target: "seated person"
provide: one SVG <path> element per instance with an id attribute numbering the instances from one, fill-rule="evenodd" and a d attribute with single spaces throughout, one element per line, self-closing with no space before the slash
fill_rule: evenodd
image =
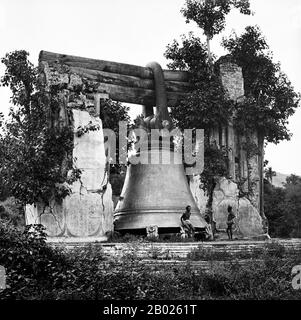
<path id="1" fill-rule="evenodd" d="M 183 227 L 185 231 L 188 235 L 190 237 L 192 237 L 194 232 L 194 227 L 191 222 L 190 220 L 191 212 L 191 206 L 188 205 L 186 208 L 186 211 L 182 214 L 181 218 L 181 222 Z"/>

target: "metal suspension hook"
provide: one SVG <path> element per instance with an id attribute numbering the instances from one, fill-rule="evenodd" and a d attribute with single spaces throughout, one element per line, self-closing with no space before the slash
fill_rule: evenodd
<path id="1" fill-rule="evenodd" d="M 171 119 L 168 112 L 167 103 L 167 96 L 165 84 L 163 71 L 159 63 L 155 62 L 150 62 L 145 66 L 152 70 L 154 75 L 155 93 L 155 99 L 157 111 L 155 117 L 151 120 L 152 126 L 162 128 L 162 121 L 168 121 L 170 127 L 171 125 Z M 150 106 L 144 106 L 144 116 L 149 117 L 152 113 L 150 110 Z"/>

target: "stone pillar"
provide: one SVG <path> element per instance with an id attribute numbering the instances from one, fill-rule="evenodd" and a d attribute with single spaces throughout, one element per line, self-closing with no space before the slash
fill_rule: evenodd
<path id="1" fill-rule="evenodd" d="M 229 61 L 225 61 L 220 63 L 220 75 L 223 86 L 226 90 L 228 94 L 229 99 L 236 101 L 244 96 L 244 82 L 243 78 L 242 69 L 241 67 L 234 63 Z"/>
<path id="2" fill-rule="evenodd" d="M 228 157 L 228 165 L 229 175 L 231 179 L 235 179 L 235 151 L 236 153 L 235 146 L 234 130 L 232 122 L 229 122 L 228 127 L 228 134 L 227 147 L 229 148 Z"/>
<path id="3" fill-rule="evenodd" d="M 257 149 L 257 150 L 254 151 L 247 154 L 248 176 L 248 182 L 249 190 L 253 190 L 252 191 L 249 196 L 249 198 L 252 203 L 256 208 L 258 210 L 260 210 L 260 186 L 261 182 L 260 173 L 260 164 L 258 151 L 258 145 L 259 147 L 258 140 L 258 136 L 257 132 L 253 132 L 248 134 L 249 136 L 247 139 L 248 143 L 254 143 L 253 147 Z"/>
<path id="4" fill-rule="evenodd" d="M 230 180 L 223 177 L 219 179 L 213 193 L 213 200 L 212 205 L 213 217 L 216 223 L 216 227 L 220 232 L 217 234 L 219 238 L 227 238 L 226 231 L 227 209 L 228 205 L 231 205 L 236 216 L 236 221 L 234 233 L 234 238 L 251 238 L 255 237 L 266 238 L 263 217 L 260 211 L 262 204 L 262 189 L 260 189 L 260 182 L 262 178 L 262 159 L 256 154 L 249 154 L 243 146 L 249 138 L 250 142 L 260 146 L 257 132 L 251 132 L 249 137 L 238 135 L 231 120 L 221 136 L 225 136 L 227 148 L 230 148 L 229 157 L 229 170 Z M 244 93 L 244 82 L 241 68 L 234 63 L 226 56 L 219 61 L 220 78 L 229 99 L 238 102 L 243 99 Z M 244 182 L 241 191 L 238 187 L 238 182 Z M 248 196 L 241 196 L 240 191 L 247 192 Z M 254 191 L 248 194 L 251 189 Z"/>
<path id="5" fill-rule="evenodd" d="M 241 187 L 244 192 L 248 192 L 248 169 L 247 156 L 246 151 L 243 146 L 246 142 L 245 136 L 239 136 L 238 139 L 239 156 L 240 162 L 240 172 L 239 174 L 242 181 L 243 182 Z"/>
<path id="6" fill-rule="evenodd" d="M 258 135 L 258 146 L 260 151 L 261 151 L 259 155 L 259 168 L 260 186 L 260 199 L 259 208 L 260 214 L 265 220 L 266 218 L 264 212 L 264 140 L 262 136 L 260 135 Z"/>
<path id="7" fill-rule="evenodd" d="M 223 86 L 227 93 L 229 99 L 236 101 L 240 99 L 244 96 L 244 84 L 242 72 L 242 68 L 235 64 L 230 61 L 224 61 L 226 62 L 221 62 L 219 66 L 220 70 L 220 76 Z M 236 175 L 235 170 L 235 159 L 236 149 L 235 138 L 235 134 L 232 121 L 230 121 L 228 125 L 227 146 L 230 150 L 229 155 L 229 174 L 234 180 Z"/>
<path id="8" fill-rule="evenodd" d="M 65 197 L 61 203 L 51 199 L 49 206 L 45 206 L 41 203 L 26 206 L 26 223 L 31 224 L 42 223 L 46 228 L 49 242 L 80 242 L 103 241 L 107 239 L 106 234 L 108 232 L 113 231 L 113 212 L 112 191 L 106 170 L 106 160 L 101 120 L 97 117 L 92 116 L 86 111 L 73 109 L 72 111 L 74 122 L 74 144 L 73 157 L 76 159 L 75 166 L 82 171 L 80 180 L 74 182 L 71 186 L 72 192 L 70 196 Z M 76 129 L 89 123 L 99 127 L 99 130 L 88 132 L 79 137 Z"/>
<path id="9" fill-rule="evenodd" d="M 83 89 L 86 85 L 80 76 L 73 74 L 69 75 L 63 71 L 59 73 L 54 68 L 50 68 L 47 63 L 43 63 L 42 68 L 45 77 L 46 87 L 50 88 L 53 85 L 60 85 L 65 96 L 65 103 L 61 103 L 59 115 L 66 115 L 68 109 L 69 117 L 68 121 L 72 122 L 74 130 L 74 145 L 73 152 L 74 166 L 82 171 L 80 179 L 69 185 L 72 193 L 60 202 L 54 199 L 49 199 L 49 205 L 38 203 L 26 206 L 26 224 L 35 224 L 40 223 L 44 225 L 50 242 L 82 242 L 103 241 L 107 239 L 107 233 L 113 231 L 113 212 L 112 189 L 108 180 L 107 163 L 102 125 L 102 121 L 99 117 L 100 111 L 100 99 L 108 99 L 108 93 L 98 93 L 96 89 L 92 87 L 90 91 L 93 94 L 84 94 Z M 93 126 L 97 130 L 89 130 L 83 134 L 78 134 L 78 129 Z"/>

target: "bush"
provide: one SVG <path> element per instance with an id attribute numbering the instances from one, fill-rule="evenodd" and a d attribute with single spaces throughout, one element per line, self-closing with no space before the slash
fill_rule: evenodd
<path id="1" fill-rule="evenodd" d="M 13 226 L 10 222 L 0 221 L 0 264 L 6 268 L 8 288 L 0 293 L 0 298 L 29 299 L 34 299 L 39 298 L 40 293 L 50 286 L 55 282 L 57 274 L 64 273 L 70 266 L 67 259 L 61 250 L 54 250 L 45 243 L 46 235 L 43 225 L 28 225 L 23 232 Z"/>
<path id="2" fill-rule="evenodd" d="M 226 248 L 222 250 L 218 251 L 214 250 L 211 248 L 207 248 L 200 244 L 197 248 L 193 248 L 187 256 L 188 260 L 197 261 L 202 260 L 209 261 L 213 260 L 220 261 L 238 259 L 265 259 L 269 257 L 284 258 L 293 255 L 297 254 L 291 249 L 287 252 L 284 246 L 280 243 L 276 241 L 272 241 L 267 243 L 262 247 L 255 247 L 248 251 L 240 252 L 232 252 L 227 250 Z"/>
<path id="3" fill-rule="evenodd" d="M 10 221 L 13 225 L 21 228 L 25 226 L 24 213 L 24 211 L 21 203 L 13 197 L 9 197 L 0 203 L 0 219 Z"/>
<path id="4" fill-rule="evenodd" d="M 204 288 L 211 294 L 213 298 L 232 299 L 254 299 L 258 300 L 283 299 L 301 299 L 301 292 L 293 290 L 291 283 L 291 270 L 294 265 L 300 264 L 300 260 L 290 259 L 281 259 L 271 256 L 262 261 L 254 261 L 248 265 L 242 266 L 234 263 L 229 268 L 223 267 L 215 267 L 208 273 L 204 277 Z"/>
<path id="5" fill-rule="evenodd" d="M 67 251 L 52 248 L 45 241 L 45 234 L 44 229 L 41 225 L 27 226 L 23 233 L 10 223 L 1 221 L 0 226 L 0 264 L 7 269 L 7 281 L 8 287 L 0 293 L 1 299 L 116 299 L 143 299 L 147 300 L 158 299 L 184 300 L 195 299 L 301 299 L 301 292 L 294 291 L 291 286 L 291 270 L 293 266 L 301 263 L 299 256 L 295 255 L 287 256 L 277 243 L 267 244 L 269 250 L 263 250 L 260 261 L 254 260 L 248 265 L 240 265 L 234 261 L 229 265 L 221 264 L 217 266 L 213 264 L 210 272 L 205 272 L 194 269 L 188 260 L 185 264 L 172 266 L 146 263 L 136 255 L 138 242 L 128 244 L 131 252 L 118 260 L 105 256 L 101 245 L 93 244 Z M 151 252 L 153 259 L 158 258 L 158 252 Z M 209 259 L 209 251 L 206 253 Z"/>

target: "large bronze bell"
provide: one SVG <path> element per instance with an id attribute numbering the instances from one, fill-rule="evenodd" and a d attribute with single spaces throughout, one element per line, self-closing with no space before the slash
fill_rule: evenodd
<path id="1" fill-rule="evenodd" d="M 151 162 L 143 161 L 137 164 L 130 164 L 128 167 L 124 184 L 120 198 L 115 210 L 114 219 L 115 230 L 123 232 L 145 232 L 146 228 L 150 226 L 157 226 L 160 233 L 166 233 L 179 232 L 181 224 L 180 219 L 187 205 L 191 205 L 191 216 L 190 220 L 196 229 L 201 229 L 205 228 L 206 224 L 202 217 L 190 190 L 185 173 L 181 154 L 174 150 L 174 148 L 152 147 L 147 143 L 148 147 L 139 151 L 140 159 L 155 157 L 159 157 L 160 161 L 156 164 Z M 164 87 L 164 81 L 162 69 L 157 63 L 152 63 L 148 65 L 153 70 L 155 81 L 157 112 L 155 116 L 151 114 L 150 108 L 145 108 L 144 115 L 146 116 L 145 123 L 150 129 L 157 128 L 162 129 L 162 123 L 172 123 L 167 110 L 166 97 L 166 93 Z M 165 164 L 163 159 L 170 159 L 170 164 Z"/>

